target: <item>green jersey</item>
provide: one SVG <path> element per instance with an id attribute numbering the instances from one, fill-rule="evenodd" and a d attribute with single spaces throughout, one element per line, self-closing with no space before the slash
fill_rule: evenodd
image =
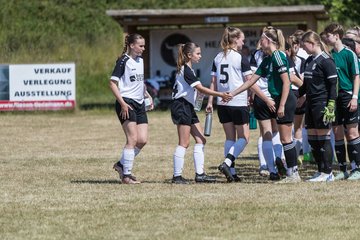
<path id="1" fill-rule="evenodd" d="M 285 53 L 278 50 L 277 50 L 273 52 L 271 56 L 269 56 L 265 57 L 259 67 L 256 71 L 256 74 L 260 76 L 265 77 L 268 79 L 268 89 L 272 97 L 280 96 L 282 93 L 283 83 L 280 74 L 287 73 L 289 77 L 289 63 L 288 61 Z"/>
<path id="2" fill-rule="evenodd" d="M 349 49 L 345 47 L 343 49 L 338 52 L 333 49 L 331 53 L 334 59 L 336 65 L 338 76 L 338 86 L 339 90 L 341 89 L 352 94 L 353 88 L 353 84 L 354 76 L 359 74 L 359 66 L 358 59 L 355 53 Z"/>

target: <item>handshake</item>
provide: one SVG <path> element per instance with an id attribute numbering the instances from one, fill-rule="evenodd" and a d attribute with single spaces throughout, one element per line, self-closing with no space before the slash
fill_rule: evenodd
<path id="1" fill-rule="evenodd" d="M 232 101 L 233 95 L 229 92 L 222 92 L 220 97 L 222 98 L 222 102 L 226 103 L 230 101 L 231 99 Z"/>

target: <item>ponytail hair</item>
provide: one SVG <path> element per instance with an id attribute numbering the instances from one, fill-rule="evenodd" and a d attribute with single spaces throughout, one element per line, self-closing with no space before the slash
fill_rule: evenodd
<path id="1" fill-rule="evenodd" d="M 321 39 L 320 35 L 315 32 L 311 30 L 308 31 L 303 34 L 301 41 L 304 42 L 308 42 L 319 45 L 322 51 L 327 52 L 325 53 L 331 57 L 331 54 L 330 54 L 326 45 Z"/>
<path id="2" fill-rule="evenodd" d="M 226 55 L 228 50 L 231 49 L 232 45 L 235 43 L 238 38 L 240 38 L 243 33 L 240 29 L 236 27 L 231 27 L 229 26 L 225 28 L 220 44 L 223 50 L 224 54 L 225 57 Z"/>
<path id="3" fill-rule="evenodd" d="M 189 61 L 189 57 L 188 55 L 193 53 L 195 49 L 199 47 L 198 45 L 192 42 L 188 42 L 185 44 L 179 44 L 178 47 L 177 67 L 177 73 L 180 73 L 182 66 L 183 66 Z"/>
<path id="4" fill-rule="evenodd" d="M 285 51 L 285 39 L 283 34 L 281 30 L 273 27 L 271 26 L 266 26 L 263 31 L 263 35 L 270 41 L 275 44 L 277 49 L 281 51 Z"/>
<path id="5" fill-rule="evenodd" d="M 129 34 L 125 36 L 125 41 L 123 51 L 121 55 L 128 54 L 129 54 L 130 50 L 130 45 L 134 43 L 139 39 L 144 39 L 140 34 L 134 33 L 133 34 Z"/>

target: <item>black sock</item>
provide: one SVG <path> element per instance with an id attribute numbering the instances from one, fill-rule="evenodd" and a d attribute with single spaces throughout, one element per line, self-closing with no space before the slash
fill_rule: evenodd
<path id="1" fill-rule="evenodd" d="M 294 141 L 291 141 L 293 142 L 283 144 L 285 159 L 286 159 L 287 167 L 290 168 L 296 166 L 297 166 L 297 157 L 295 145 L 296 145 Z"/>
<path id="2" fill-rule="evenodd" d="M 330 136 L 326 136 L 328 135 L 324 136 L 318 136 L 318 142 L 320 155 L 322 164 L 323 164 L 323 172 L 327 174 L 330 174 L 332 171 L 332 166 L 333 152 L 330 140 Z"/>
<path id="3" fill-rule="evenodd" d="M 317 138 L 319 136 L 313 135 L 308 135 L 308 141 L 312 149 L 312 154 L 318 166 L 318 172 L 323 172 L 323 165 L 321 161 L 320 150 L 320 149 Z"/>
<path id="4" fill-rule="evenodd" d="M 335 149 L 336 155 L 340 170 L 343 172 L 345 172 L 347 171 L 346 158 L 346 153 L 344 140 L 342 139 L 343 140 L 335 141 Z"/>
<path id="5" fill-rule="evenodd" d="M 348 141 L 347 145 L 347 149 L 349 160 L 350 162 L 355 161 L 356 165 L 356 168 L 359 168 L 360 164 L 360 139 L 359 137 L 350 141 Z"/>

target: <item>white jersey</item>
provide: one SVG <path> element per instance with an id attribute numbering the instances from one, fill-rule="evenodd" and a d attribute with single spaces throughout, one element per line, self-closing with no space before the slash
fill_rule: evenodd
<path id="1" fill-rule="evenodd" d="M 195 100 L 197 95 L 197 91 L 194 87 L 199 84 L 201 83 L 197 77 L 196 76 L 194 70 L 189 67 L 189 66 L 185 64 L 181 69 L 180 73 L 177 73 L 176 78 L 175 85 L 174 83 L 172 94 L 172 98 L 175 99 L 183 98 L 194 106 L 195 106 Z"/>
<path id="2" fill-rule="evenodd" d="M 240 53 L 234 50 L 229 49 L 225 57 L 223 52 L 218 53 L 213 62 L 212 70 L 211 75 L 216 77 L 217 83 L 217 91 L 222 92 L 230 92 L 236 89 L 241 86 L 244 82 L 244 76 L 251 75 L 252 73 L 249 62 L 246 57 L 242 57 Z M 248 102 L 247 95 L 248 97 L 247 91 L 245 91 L 235 96 L 232 100 L 227 103 L 222 102 L 220 98 L 217 99 L 217 104 L 227 106 L 247 106 Z"/>
<path id="3" fill-rule="evenodd" d="M 305 59 L 301 58 L 303 57 L 296 56 L 295 59 L 294 63 L 295 65 L 294 70 L 294 74 L 298 75 L 296 76 L 298 77 L 302 80 L 303 79 L 303 75 Z M 291 85 L 291 86 L 293 90 L 298 90 L 298 87 L 294 84 Z"/>
<path id="4" fill-rule="evenodd" d="M 134 59 L 124 53 L 117 61 L 114 69 L 110 79 L 118 82 L 119 91 L 122 97 L 129 98 L 134 100 L 140 104 L 142 104 L 144 100 L 144 69 L 143 60 L 140 56 Z"/>
<path id="5" fill-rule="evenodd" d="M 251 69 L 252 69 L 254 73 L 256 70 L 260 65 L 264 57 L 264 52 L 260 50 L 259 50 L 254 53 L 251 63 Z M 265 76 L 261 76 L 259 80 L 256 83 L 264 94 L 268 97 L 270 98 L 271 96 L 268 90 L 268 80 Z"/>
<path id="6" fill-rule="evenodd" d="M 307 54 L 307 53 L 303 48 L 299 48 L 298 53 L 297 51 L 297 56 L 298 56 L 304 59 L 306 59 L 311 55 Z"/>

